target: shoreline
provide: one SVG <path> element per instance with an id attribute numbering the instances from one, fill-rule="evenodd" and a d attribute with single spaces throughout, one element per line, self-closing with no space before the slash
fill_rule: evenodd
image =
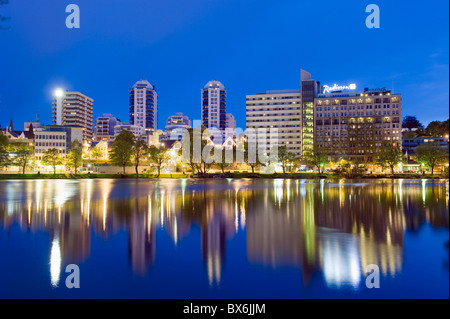
<path id="1" fill-rule="evenodd" d="M 272 174 L 233 173 L 217 173 L 193 175 L 194 174 L 171 173 L 173 174 L 162 174 L 158 178 L 156 174 L 139 174 L 139 179 L 197 179 L 230 178 L 237 179 L 241 178 L 264 179 L 309 179 L 313 180 L 328 179 L 416 179 L 420 180 L 425 179 L 435 179 L 437 180 L 444 179 L 448 180 L 448 178 L 441 175 L 435 175 L 431 176 L 426 174 L 396 174 L 392 175 L 388 174 L 379 174 L 361 175 L 353 177 L 340 176 L 332 174 L 302 173 L 288 173 L 284 174 L 280 173 Z M 58 174 L 0 174 L 0 180 L 72 180 L 95 179 L 136 179 L 136 174 L 85 174 L 66 174 L 60 173 Z"/>

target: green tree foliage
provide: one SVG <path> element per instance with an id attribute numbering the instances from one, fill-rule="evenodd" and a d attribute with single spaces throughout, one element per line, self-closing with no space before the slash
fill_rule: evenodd
<path id="1" fill-rule="evenodd" d="M 435 167 L 439 165 L 444 163 L 448 158 L 446 155 L 446 150 L 443 148 L 441 148 L 438 142 L 431 142 L 433 143 L 428 143 L 420 145 L 416 148 L 415 153 L 416 161 L 423 164 L 431 169 L 431 173 L 433 176 Z"/>
<path id="2" fill-rule="evenodd" d="M 325 165 L 329 164 L 328 155 L 316 148 L 314 148 L 314 150 L 305 155 L 301 157 L 301 161 L 306 164 L 306 165 L 315 167 L 318 169 L 318 173 L 321 174 L 323 173 L 323 169 Z"/>
<path id="3" fill-rule="evenodd" d="M 360 176 L 364 174 L 365 170 L 365 166 L 363 163 L 357 162 L 353 163 L 348 161 L 341 161 L 338 165 L 336 169 L 333 170 L 333 173 L 339 176 L 342 176 L 348 178 L 355 178 Z"/>
<path id="4" fill-rule="evenodd" d="M 247 141 L 245 142 L 244 143 L 244 150 L 243 148 L 244 154 L 244 160 L 247 165 L 251 167 L 252 171 L 252 174 L 254 174 L 256 169 L 260 167 L 265 164 L 261 161 L 256 145 L 250 145 Z M 240 152 L 239 148 L 235 153 Z"/>
<path id="5" fill-rule="evenodd" d="M 398 145 L 398 144 L 394 146 L 393 144 L 389 143 L 379 149 L 375 158 L 375 164 L 379 165 L 383 167 L 389 167 L 391 170 L 391 174 L 394 174 L 394 170 L 395 166 L 401 163 L 403 159 L 402 151 L 401 150 L 400 145 Z"/>
<path id="6" fill-rule="evenodd" d="M 438 121 L 433 121 L 429 123 L 425 130 L 425 134 L 428 136 L 439 137 L 444 136 L 449 134 L 449 124 L 448 120 L 444 122 Z"/>
<path id="7" fill-rule="evenodd" d="M 142 138 L 141 136 L 134 140 L 133 150 L 134 166 L 135 164 L 136 177 L 139 178 L 139 172 L 138 170 L 141 160 L 146 157 L 148 150 L 148 146 L 143 137 Z"/>
<path id="8" fill-rule="evenodd" d="M 42 158 L 42 164 L 52 166 L 54 173 L 55 175 L 56 173 L 56 167 L 63 164 L 63 159 L 60 155 L 58 149 L 48 149 L 44 154 Z"/>
<path id="9" fill-rule="evenodd" d="M 131 165 L 132 155 L 133 155 L 134 141 L 135 139 L 133 134 L 129 131 L 123 130 L 117 137 L 114 142 L 109 154 L 110 162 L 112 165 L 119 166 L 123 168 L 123 174 L 125 175 L 126 171 L 126 167 Z"/>
<path id="10" fill-rule="evenodd" d="M 287 169 L 287 167 L 291 164 L 293 164 L 296 159 L 295 154 L 291 152 L 288 151 L 286 146 L 284 144 L 283 146 L 279 146 L 278 149 L 277 159 L 274 158 L 275 162 L 278 158 L 278 162 L 280 162 L 282 167 L 283 173 L 284 174 L 286 173 Z"/>
<path id="11" fill-rule="evenodd" d="M 82 164 L 83 160 L 82 147 L 81 141 L 75 140 L 71 145 L 71 150 L 66 159 L 66 166 L 73 170 L 76 175 L 78 171 L 78 169 Z"/>
<path id="12" fill-rule="evenodd" d="M 148 158 L 149 162 L 155 164 L 156 167 L 158 172 L 157 177 L 159 178 L 161 170 L 161 169 L 164 165 L 170 158 L 165 148 L 161 147 L 157 147 L 153 145 L 149 147 L 148 152 Z"/>
<path id="13" fill-rule="evenodd" d="M 10 163 L 9 153 L 8 150 L 9 142 L 7 137 L 0 132 L 0 168 L 3 168 L 9 165 Z"/>
<path id="14" fill-rule="evenodd" d="M 189 166 L 194 174 L 197 172 L 200 173 L 206 173 L 208 168 L 210 165 L 206 163 L 205 159 L 203 155 L 203 151 L 208 144 L 209 132 L 206 127 L 202 125 L 199 131 L 197 128 L 194 135 L 194 129 L 187 129 L 184 134 L 182 141 L 183 162 Z M 196 142 L 193 138 L 197 139 L 200 138 L 200 150 L 196 150 L 202 158 L 196 158 L 194 151 L 194 145 Z M 198 134 L 202 134 L 199 138 Z"/>
<path id="15" fill-rule="evenodd" d="M 27 143 L 19 143 L 17 144 L 12 146 L 13 153 L 15 154 L 12 164 L 17 166 L 21 168 L 22 169 L 22 173 L 25 174 L 26 170 L 26 168 L 30 166 L 34 153 L 33 147 Z"/>

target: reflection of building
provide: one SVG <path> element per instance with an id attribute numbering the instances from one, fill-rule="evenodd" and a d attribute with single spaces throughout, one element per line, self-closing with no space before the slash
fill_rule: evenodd
<path id="1" fill-rule="evenodd" d="M 218 214 L 213 213 L 203 224 L 202 233 L 202 257 L 207 267 L 208 277 L 210 285 L 215 282 L 219 285 L 221 278 L 222 264 L 225 257 L 226 237 L 226 233 L 224 217 L 220 213 Z"/>
<path id="2" fill-rule="evenodd" d="M 152 212 L 145 213 L 138 210 L 139 206 L 139 199 L 135 199 L 135 210 L 132 214 L 129 224 L 129 256 L 132 269 L 136 274 L 145 275 L 149 267 L 154 263 L 156 247 L 156 238 L 154 226 L 152 222 Z"/>

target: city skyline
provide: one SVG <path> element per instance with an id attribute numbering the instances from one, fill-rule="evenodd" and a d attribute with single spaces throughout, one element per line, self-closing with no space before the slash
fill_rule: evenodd
<path id="1" fill-rule="evenodd" d="M 338 5 L 328 1 L 324 6 L 286 1 L 276 3 L 248 1 L 244 3 L 234 1 L 207 3 L 201 0 L 185 4 L 174 1 L 175 9 L 171 11 L 168 4 L 147 3 L 141 6 L 119 4 L 104 7 L 105 1 L 92 2 L 80 1 L 82 26 L 79 30 L 70 30 L 65 27 L 64 5 L 43 1 L 46 13 L 33 18 L 29 16 L 37 4 L 27 4 L 27 10 L 19 3 L 10 3 L 11 28 L 0 35 L 0 40 L 7 49 L 0 52 L 3 74 L 9 75 L 0 79 L 0 123 L 4 128 L 12 115 L 17 123 L 35 120 L 38 113 L 42 123 L 51 123 L 51 95 L 57 87 L 82 92 L 95 100 L 94 119 L 105 113 L 111 113 L 124 122 L 128 116 L 129 97 L 128 90 L 138 79 L 146 79 L 158 88 L 160 109 L 159 126 L 173 113 L 182 111 L 192 120 L 201 118 L 198 94 L 207 81 L 218 78 L 227 89 L 227 112 L 234 114 L 238 127 L 245 128 L 245 96 L 273 90 L 298 88 L 300 80 L 298 73 L 300 69 L 308 70 L 325 85 L 356 83 L 358 88 L 387 86 L 393 93 L 400 93 L 404 98 L 404 116 L 415 115 L 425 125 L 434 120 L 445 120 L 448 116 L 448 17 L 441 8 L 449 5 L 441 1 L 433 1 L 423 10 L 415 10 L 405 1 L 380 5 L 382 20 L 381 29 L 369 29 L 364 26 L 365 13 L 363 4 L 348 3 Z M 272 11 L 284 14 L 270 22 L 265 18 Z M 329 20 L 335 16 L 340 16 L 337 32 Z M 32 84 L 23 96 L 21 84 L 24 80 Z M 223 41 L 209 41 L 216 33 Z M 315 32 L 305 32 L 311 24 L 315 25 Z M 132 15 L 136 25 L 126 23 Z M 285 43 L 281 47 L 270 43 Z M 422 21 L 416 24 L 404 21 Z M 254 14 L 246 16 L 249 9 Z M 419 42 L 421 49 L 415 49 Z M 203 45 L 211 48 L 205 51 Z M 12 111 L 20 108 L 20 113 Z M 234 17 L 231 24 L 230 14 Z M 76 72 L 81 69 L 88 72 Z"/>

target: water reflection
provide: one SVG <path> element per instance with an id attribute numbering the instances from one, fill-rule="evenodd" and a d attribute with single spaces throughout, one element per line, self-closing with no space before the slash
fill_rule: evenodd
<path id="1" fill-rule="evenodd" d="M 387 180 L 352 182 L 341 180 L 332 181 L 280 180 L 182 180 L 152 181 L 92 180 L 80 181 L 9 181 L 0 183 L 0 226 L 8 232 L 13 224 L 18 224 L 24 232 L 46 231 L 50 236 L 49 248 L 50 254 L 49 266 L 51 285 L 58 286 L 62 267 L 70 263 L 82 263 L 89 258 L 91 245 L 91 232 L 96 236 L 107 240 L 120 231 L 128 232 L 128 252 L 130 267 L 136 275 L 145 276 L 156 261 L 158 243 L 156 235 L 158 231 L 165 231 L 176 246 L 191 233 L 192 226 L 198 226 L 201 233 L 199 247 L 209 285 L 220 285 L 227 251 L 227 244 L 238 232 L 245 232 L 247 263 L 274 268 L 293 267 L 301 272 L 303 284 L 307 286 L 318 272 L 329 287 L 347 286 L 359 288 L 368 264 L 378 264 L 384 276 L 394 276 L 402 270 L 405 231 L 416 232 L 424 223 L 439 228 L 449 228 L 448 209 L 449 181 L 435 181 Z"/>

